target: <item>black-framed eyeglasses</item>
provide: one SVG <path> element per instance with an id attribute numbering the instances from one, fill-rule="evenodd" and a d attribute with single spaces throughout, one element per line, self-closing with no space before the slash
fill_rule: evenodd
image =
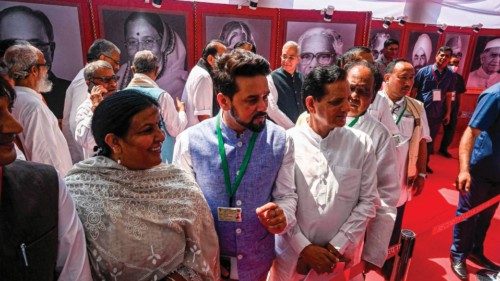
<path id="1" fill-rule="evenodd" d="M 116 75 L 111 75 L 113 76 L 103 77 L 92 77 L 93 80 L 99 80 L 106 84 L 110 83 L 111 82 L 117 82 L 120 78 L 120 76 Z"/>
<path id="2" fill-rule="evenodd" d="M 284 54 L 282 54 L 281 57 L 282 60 L 286 60 L 290 59 L 288 60 L 293 60 L 297 58 L 297 56 L 291 55 L 291 56 Z"/>
<path id="3" fill-rule="evenodd" d="M 117 65 L 120 65 L 120 61 L 118 61 L 111 57 L 107 55 L 103 54 L 100 54 L 107 58 L 111 60 L 111 61 Z"/>
<path id="4" fill-rule="evenodd" d="M 335 53 L 327 52 L 321 52 L 314 54 L 309 52 L 307 53 L 302 53 L 300 56 L 303 64 L 310 64 L 314 58 L 315 58 L 318 64 L 323 65 L 328 65 L 332 64 L 335 58 Z"/>
<path id="5" fill-rule="evenodd" d="M 142 41 L 140 41 L 136 39 L 130 39 L 125 42 L 125 46 L 128 48 L 134 49 L 138 49 L 141 44 L 145 49 L 150 49 L 154 47 L 158 42 L 162 40 L 162 38 L 160 37 L 155 38 L 151 37 L 152 38 L 147 38 Z"/>

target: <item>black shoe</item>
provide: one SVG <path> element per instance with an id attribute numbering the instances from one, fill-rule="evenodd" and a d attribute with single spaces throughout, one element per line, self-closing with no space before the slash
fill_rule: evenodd
<path id="1" fill-rule="evenodd" d="M 447 158 L 452 158 L 452 155 L 446 150 L 441 150 L 440 149 L 439 154 Z"/>
<path id="2" fill-rule="evenodd" d="M 469 254 L 467 258 L 474 263 L 486 269 L 493 271 L 500 271 L 500 266 L 497 265 L 484 256 L 484 254 Z"/>
<path id="3" fill-rule="evenodd" d="M 454 274 L 461 280 L 468 280 L 468 274 L 465 261 L 454 261 L 454 259 L 450 257 L 451 268 Z"/>
<path id="4" fill-rule="evenodd" d="M 432 174 L 433 172 L 433 171 L 427 164 L 426 169 L 427 174 Z"/>
<path id="5" fill-rule="evenodd" d="M 480 269 L 476 274 L 476 279 L 479 281 L 493 281 L 500 280 L 500 279 L 498 279 L 500 276 L 498 272 L 491 271 L 483 269 Z"/>

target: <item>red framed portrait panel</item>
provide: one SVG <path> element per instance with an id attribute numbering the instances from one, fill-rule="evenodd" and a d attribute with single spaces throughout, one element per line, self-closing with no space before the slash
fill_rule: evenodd
<path id="1" fill-rule="evenodd" d="M 471 28 L 460 27 L 456 26 L 451 26 L 446 28 L 445 32 L 441 36 L 439 46 L 447 46 L 451 47 L 454 54 L 460 58 L 460 64 L 457 72 L 463 76 L 466 82 L 466 77 L 468 73 L 468 69 L 466 66 L 468 65 L 471 58 L 471 54 L 474 49 L 474 33 Z"/>
<path id="2" fill-rule="evenodd" d="M 323 20 L 323 16 L 320 11 L 314 10 L 309 11 L 284 9 L 280 10 L 279 31 L 279 39 L 277 43 L 277 52 L 281 51 L 281 46 L 287 41 L 291 40 L 295 41 L 301 45 L 301 56 L 303 57 L 299 65 L 299 69 L 303 74 L 307 74 L 316 64 L 330 65 L 335 63 L 335 58 L 342 54 L 348 49 L 354 46 L 361 45 L 366 45 L 370 28 L 371 12 L 358 12 L 334 11 L 331 22 L 327 22 Z M 325 54 L 331 54 L 330 59 L 327 61 Z M 321 63 L 319 55 L 325 58 Z M 308 61 L 304 56 L 312 58 Z M 279 59 L 279 52 L 275 58 Z"/>
<path id="3" fill-rule="evenodd" d="M 181 98 L 188 72 L 194 64 L 194 47 L 193 24 L 194 20 L 192 3 L 173 2 L 164 5 L 159 9 L 154 7 L 150 4 L 139 3 L 125 7 L 120 5 L 118 1 L 102 0 L 97 3 L 99 34 L 103 37 L 116 44 L 121 51 L 121 66 L 117 74 L 120 78 L 118 84 L 120 89 L 127 87 L 133 75 L 131 65 L 134 55 L 141 50 L 150 50 L 159 58 L 159 69 L 156 81 L 159 87 L 165 90 L 174 98 Z"/>
<path id="4" fill-rule="evenodd" d="M 468 92 L 473 92 L 478 93 L 500 81 L 500 65 L 498 62 L 498 57 L 500 54 L 500 29 L 488 29 L 484 28 L 477 33 L 473 34 L 474 41 L 470 43 L 474 46 L 470 51 L 470 59 L 465 67 L 468 71 L 468 76 L 463 78 L 465 79 Z"/>
<path id="5" fill-rule="evenodd" d="M 248 41 L 254 44 L 258 53 L 266 58 L 272 64 L 275 58 L 277 35 L 277 31 L 278 9 L 263 8 L 259 8 L 252 10 L 247 6 L 201 3 L 195 3 L 195 16 L 196 22 L 195 26 L 196 44 L 196 58 L 201 57 L 202 51 L 209 40 L 215 39 L 219 39 L 223 41 L 230 50 L 235 43 L 241 41 Z"/>
<path id="6" fill-rule="evenodd" d="M 52 26 L 54 38 L 54 49 L 51 70 L 57 77 L 71 81 L 84 64 L 86 55 L 86 51 L 85 47 L 86 43 L 92 40 L 91 21 L 88 6 L 85 5 L 86 1 L 46 0 L 15 0 L 11 1 L 0 1 L 0 11 L 13 6 L 25 6 L 35 11 L 39 11 L 45 15 Z M 35 39 L 26 34 L 21 34 L 16 32 L 14 39 Z M 45 28 L 41 25 L 40 28 Z"/>
<path id="7" fill-rule="evenodd" d="M 408 59 L 410 61 L 417 71 L 424 66 L 434 63 L 436 51 L 439 47 L 440 35 L 437 31 L 438 27 L 434 25 L 429 25 L 413 23 L 406 23 L 405 27 L 404 44 L 402 50 L 401 57 Z"/>
<path id="8" fill-rule="evenodd" d="M 395 39 L 399 41 L 399 52 L 400 56 L 401 56 L 404 36 L 405 28 L 394 21 L 391 24 L 388 28 L 383 27 L 383 20 L 372 20 L 369 35 L 368 42 L 367 46 L 372 49 L 372 53 L 375 59 L 377 59 L 383 48 L 384 42 L 388 39 Z"/>

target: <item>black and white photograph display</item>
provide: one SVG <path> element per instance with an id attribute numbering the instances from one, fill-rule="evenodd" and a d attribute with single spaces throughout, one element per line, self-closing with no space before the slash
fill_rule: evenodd
<path id="1" fill-rule="evenodd" d="M 292 40 L 298 43 L 301 49 L 299 69 L 306 76 L 312 69 L 318 65 L 333 65 L 340 54 L 341 56 L 345 51 L 354 46 L 354 42 L 356 33 L 356 24 L 333 23 L 302 22 L 288 21 L 286 28 L 286 41 Z"/>
<path id="2" fill-rule="evenodd" d="M 469 46 L 470 36 L 471 35 L 456 33 L 447 33 L 445 39 L 445 46 L 449 46 L 452 50 L 454 55 L 456 55 L 460 58 L 461 62 L 457 71 L 458 73 L 463 74 L 464 66 L 465 63 L 468 57 L 467 51 Z"/>
<path id="3" fill-rule="evenodd" d="M 51 90 L 43 94 L 46 102 L 51 110 L 58 119 L 62 119 L 66 89 L 75 75 L 83 65 L 82 44 L 78 9 L 76 6 L 26 3 L 7 1 L 2 1 L 0 4 L 0 41 L 4 44 L 10 39 L 19 39 L 27 41 L 42 51 L 49 66 L 48 76 L 53 85 Z"/>
<path id="4" fill-rule="evenodd" d="M 479 36 L 477 40 L 476 46 L 466 86 L 468 88 L 487 88 L 499 82 L 500 82 L 500 37 L 488 36 Z"/>
<path id="5" fill-rule="evenodd" d="M 207 15 L 205 18 L 205 44 L 212 39 L 219 39 L 227 46 L 228 50 L 232 50 L 235 44 L 239 42 L 246 41 L 252 43 L 255 47 L 257 53 L 269 60 L 270 56 L 271 24 L 271 19 L 235 18 L 237 17 L 219 16 L 215 16 Z"/>
<path id="6" fill-rule="evenodd" d="M 414 67 L 416 71 L 425 66 L 434 62 L 438 40 L 440 35 L 436 33 L 416 32 L 411 32 L 409 38 L 407 50 L 407 59 L 411 62 Z"/>
<path id="7" fill-rule="evenodd" d="M 175 99 L 176 97 L 181 98 L 185 82 L 187 78 L 186 31 L 186 17 L 178 14 L 161 12 L 133 12 L 133 11 L 101 9 L 101 22 L 103 22 L 103 34 L 105 38 L 113 42 L 120 48 L 122 64 L 117 74 L 120 78 L 118 83 L 120 89 L 126 88 L 133 75 L 130 67 L 134 56 L 138 51 L 145 50 L 149 50 L 155 54 L 159 59 L 160 65 L 156 82 L 160 88 L 164 89 Z"/>
<path id="8" fill-rule="evenodd" d="M 372 51 L 373 56 L 375 60 L 378 58 L 381 53 L 381 52 L 384 47 L 384 42 L 388 39 L 395 39 L 401 42 L 401 30 L 392 29 L 378 28 L 373 28 L 375 29 L 371 29 L 371 31 L 369 40 L 369 47 Z"/>

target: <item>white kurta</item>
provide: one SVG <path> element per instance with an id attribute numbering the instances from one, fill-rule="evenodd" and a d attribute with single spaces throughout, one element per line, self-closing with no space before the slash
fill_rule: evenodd
<path id="1" fill-rule="evenodd" d="M 91 125 L 93 114 L 92 107 L 92 103 L 89 96 L 78 108 L 75 120 L 76 120 L 76 128 L 74 137 L 76 141 L 83 149 L 84 159 L 91 157 L 95 154 L 94 149 L 96 145 L 91 129 Z"/>
<path id="2" fill-rule="evenodd" d="M 186 108 L 186 112 L 188 119 L 188 123 L 187 128 L 199 123 L 198 116 L 201 115 L 205 115 L 212 116 L 212 111 L 214 94 L 212 78 L 206 70 L 197 65 L 195 65 L 191 71 L 187 79 L 182 96 L 182 100 L 185 104 Z"/>
<path id="3" fill-rule="evenodd" d="M 295 181 L 297 188 L 298 200 L 296 216 L 297 224 L 283 236 L 277 236 L 276 251 L 277 255 L 271 271 L 271 280 L 291 280 L 294 275 L 297 261 L 300 252 L 309 244 L 325 245 L 329 243 L 351 260 L 350 266 L 359 262 L 359 251 L 369 219 L 374 217 L 379 199 L 377 192 L 376 169 L 376 161 L 371 139 L 363 132 L 349 128 L 334 128 L 324 140 L 307 125 L 295 127 L 287 131 L 293 141 L 295 148 Z"/>
<path id="4" fill-rule="evenodd" d="M 407 164 L 410 140 L 414 129 L 415 119 L 409 110 L 406 109 L 401 119 L 397 125 L 400 132 L 401 138 L 400 142 L 396 148 L 398 165 L 400 167 L 399 171 L 400 175 L 401 189 L 400 197 L 396 207 L 402 206 L 408 199 L 409 192 L 407 185 Z M 422 108 L 421 123 L 421 138 L 429 142 L 431 141 L 430 133 L 426 116 L 425 111 L 421 102 L 418 102 Z M 379 94 L 382 98 L 379 105 L 386 104 L 391 112 L 395 104 L 387 95 L 385 92 L 379 92 Z M 404 98 L 397 102 L 400 107 L 405 109 L 405 100 Z M 396 112 L 392 116 L 394 121 L 397 121 L 400 112 Z"/>
<path id="5" fill-rule="evenodd" d="M 289 119 L 287 115 L 280 110 L 277 104 L 278 100 L 278 93 L 273 81 L 272 76 L 268 75 L 267 77 L 270 93 L 268 97 L 268 104 L 267 113 L 270 118 L 278 125 L 286 129 L 290 129 L 296 125 Z"/>
<path id="6" fill-rule="evenodd" d="M 17 86 L 15 88 L 17 96 L 13 106 L 12 113 L 15 119 L 20 122 L 23 128 L 23 132 L 18 135 L 23 146 L 26 158 L 30 161 L 51 165 L 58 171 L 60 175 L 66 175 L 67 171 L 72 168 L 72 161 L 67 143 L 59 127 L 57 119 L 44 102 L 42 95 L 30 88 Z"/>
<path id="7" fill-rule="evenodd" d="M 358 121 L 354 124 L 353 128 L 360 130 L 370 136 L 372 140 L 377 163 L 377 188 L 381 203 L 381 206 L 377 208 L 376 215 L 368 224 L 362 256 L 362 259 L 380 267 L 384 264 L 396 216 L 396 205 L 400 196 L 400 184 L 397 161 L 395 142 L 388 130 L 383 124 L 376 120 L 369 114 L 365 114 L 359 117 Z M 347 125 L 355 118 L 347 117 Z"/>
<path id="8" fill-rule="evenodd" d="M 378 121 L 385 125 L 386 127 L 393 136 L 399 134 L 399 130 L 392 116 L 391 111 L 389 107 L 382 97 L 381 92 L 379 92 L 375 95 L 375 99 L 369 107 L 367 111 L 372 116 Z"/>
<path id="9" fill-rule="evenodd" d="M 58 280 L 63 281 L 65 280 L 92 281 L 87 253 L 84 229 L 76 211 L 74 202 L 68 192 L 63 180 L 59 179 L 58 222 L 58 247 L 56 267 L 56 272 L 60 273 Z"/>
<path id="10" fill-rule="evenodd" d="M 76 116 L 78 107 L 87 99 L 88 95 L 88 87 L 85 81 L 83 73 L 85 69 L 81 69 L 72 81 L 66 91 L 63 116 L 62 123 L 62 131 L 65 137 L 68 144 L 73 163 L 83 160 L 83 150 L 81 146 L 76 142 L 74 137 L 76 128 Z"/>

